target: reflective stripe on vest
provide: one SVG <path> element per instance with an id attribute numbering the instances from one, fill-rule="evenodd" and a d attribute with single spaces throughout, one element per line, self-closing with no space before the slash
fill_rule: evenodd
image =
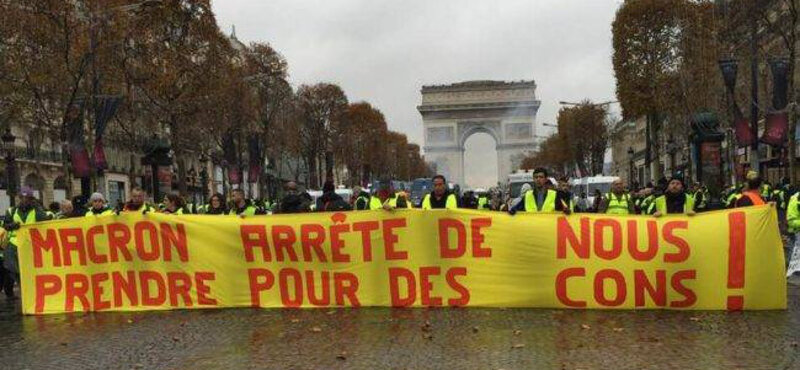
<path id="1" fill-rule="evenodd" d="M 102 212 L 98 214 L 95 214 L 92 210 L 86 211 L 88 212 L 84 215 L 87 217 L 96 216 L 104 216 L 113 214 L 115 212 L 111 209 L 107 209 Z"/>
<path id="2" fill-rule="evenodd" d="M 242 214 L 246 216 L 254 216 L 256 213 L 256 209 L 254 206 L 250 205 L 245 208 L 245 209 L 242 213 L 238 213 L 235 209 L 230 210 L 228 214 L 231 215 L 238 215 Z"/>
<path id="3" fill-rule="evenodd" d="M 555 212 L 556 199 L 557 193 L 553 190 L 547 190 L 545 198 L 541 209 L 538 208 L 534 195 L 534 191 L 530 191 L 526 193 L 524 198 L 525 212 L 532 212 L 536 213 L 541 212 Z"/>
<path id="4" fill-rule="evenodd" d="M 445 209 L 458 209 L 457 202 L 457 197 L 453 194 L 449 194 L 446 200 Z M 426 194 L 423 200 L 422 205 L 422 210 L 431 210 L 432 208 L 430 199 L 432 194 Z"/>
<path id="5" fill-rule="evenodd" d="M 615 195 L 612 193 L 608 193 L 608 206 L 606 210 L 606 214 L 628 215 L 629 213 L 628 202 L 629 204 L 629 197 L 627 194 L 623 194 L 621 198 L 615 198 Z"/>

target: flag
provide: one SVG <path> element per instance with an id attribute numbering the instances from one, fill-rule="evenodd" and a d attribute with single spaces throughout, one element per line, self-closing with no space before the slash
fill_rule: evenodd
<path id="1" fill-rule="evenodd" d="M 760 141 L 766 144 L 778 147 L 783 147 L 787 141 L 788 127 L 788 118 L 786 112 L 777 112 L 773 113 L 767 113 L 766 118 L 765 129 Z"/>

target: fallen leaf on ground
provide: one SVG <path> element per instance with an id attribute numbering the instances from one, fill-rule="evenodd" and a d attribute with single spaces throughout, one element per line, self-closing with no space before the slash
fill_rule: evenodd
<path id="1" fill-rule="evenodd" d="M 698 317 L 691 317 L 689 318 L 691 321 L 695 321 L 696 322 L 702 320 Z"/>
<path id="2" fill-rule="evenodd" d="M 314 332 L 321 332 L 322 330 L 320 327 L 316 327 L 316 326 L 312 328 L 311 331 Z"/>
<path id="3" fill-rule="evenodd" d="M 347 352 L 342 352 L 336 356 L 337 359 L 342 360 L 346 360 L 346 358 Z"/>
<path id="4" fill-rule="evenodd" d="M 479 330 L 479 328 L 477 327 L 473 327 L 472 330 L 473 333 L 477 333 Z"/>
<path id="5" fill-rule="evenodd" d="M 583 324 L 582 323 L 581 328 L 585 330 L 591 329 L 591 326 L 587 324 Z"/>
<path id="6" fill-rule="evenodd" d="M 521 344 L 515 344 L 511 347 L 515 349 L 521 348 L 524 348 L 525 346 L 526 345 L 519 343 Z"/>
<path id="7" fill-rule="evenodd" d="M 428 340 L 432 340 L 433 338 L 432 334 L 426 333 L 427 334 L 423 334 L 423 338 Z"/>
<path id="8" fill-rule="evenodd" d="M 300 322 L 300 320 L 296 318 L 294 318 L 290 320 L 292 323 L 296 323 Z"/>
<path id="9" fill-rule="evenodd" d="M 514 330 L 513 333 L 515 335 L 519 335 L 523 332 L 520 330 Z"/>
<path id="10" fill-rule="evenodd" d="M 621 332 L 625 329 L 621 328 L 613 328 L 613 331 L 617 332 Z"/>
<path id="11" fill-rule="evenodd" d="M 328 311 L 327 314 L 327 315 L 331 315 L 336 313 L 336 311 L 334 310 L 330 310 L 332 311 Z"/>

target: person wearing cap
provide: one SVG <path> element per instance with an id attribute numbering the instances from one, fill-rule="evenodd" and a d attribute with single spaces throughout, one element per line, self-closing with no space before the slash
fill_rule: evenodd
<path id="1" fill-rule="evenodd" d="M 422 210 L 441 209 L 458 209 L 458 201 L 456 195 L 449 192 L 447 188 L 446 178 L 442 175 L 437 175 L 432 179 L 433 188 L 432 192 L 424 196 L 422 203 Z"/>
<path id="2" fill-rule="evenodd" d="M 354 198 L 353 207 L 354 210 L 364 210 L 368 209 L 369 205 L 369 194 L 363 190 L 361 186 L 357 185 L 353 187 L 353 194 Z"/>
<path id="3" fill-rule="evenodd" d="M 656 197 L 651 206 L 651 214 L 656 217 L 668 214 L 685 214 L 690 216 L 695 214 L 694 205 L 694 198 L 685 191 L 683 179 L 679 177 L 673 177 L 668 183 L 663 195 Z"/>
<path id="4" fill-rule="evenodd" d="M 538 168 L 533 171 L 534 185 L 532 190 L 524 194 L 522 201 L 509 210 L 509 214 L 513 215 L 518 212 L 539 213 L 547 213 L 562 212 L 569 215 L 572 211 L 567 207 L 565 202 L 561 198 L 556 190 L 549 189 L 547 184 L 550 183 L 548 176 L 547 170 L 543 168 Z"/>
<path id="5" fill-rule="evenodd" d="M 150 205 L 145 202 L 146 194 L 142 188 L 138 187 L 134 187 L 131 191 L 131 195 L 129 201 L 125 203 L 125 204 L 122 210 L 124 212 L 133 212 L 145 214 L 152 212 L 155 212 L 155 207 Z"/>
<path id="6" fill-rule="evenodd" d="M 629 194 L 625 192 L 624 182 L 618 178 L 611 182 L 611 190 L 606 197 L 604 197 L 599 206 L 598 213 L 601 213 L 617 215 L 630 215 L 635 214 L 634 209 L 634 203 Z"/>
<path id="7" fill-rule="evenodd" d="M 97 216 L 104 216 L 114 214 L 114 211 L 106 205 L 106 201 L 102 193 L 96 192 L 90 196 L 89 202 L 90 206 L 89 210 L 85 214 L 86 217 Z"/>
<path id="8" fill-rule="evenodd" d="M 24 186 L 20 189 L 18 206 L 9 208 L 3 220 L 3 228 L 8 231 L 9 243 L 3 254 L 3 258 L 2 262 L 4 278 L 4 285 L 11 284 L 11 290 L 4 290 L 8 299 L 16 299 L 13 290 L 14 281 L 20 281 L 19 270 L 19 263 L 17 255 L 17 230 L 23 225 L 50 220 L 48 216 L 36 201 L 33 189 L 27 186 Z"/>
<path id="9" fill-rule="evenodd" d="M 746 178 L 745 186 L 739 197 L 735 201 L 733 207 L 736 208 L 751 206 L 764 205 L 766 203 L 761 193 L 762 187 L 762 180 L 756 171 L 748 171 Z"/>

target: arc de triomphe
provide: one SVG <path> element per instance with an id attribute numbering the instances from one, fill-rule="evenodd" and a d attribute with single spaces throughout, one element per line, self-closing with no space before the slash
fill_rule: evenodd
<path id="1" fill-rule="evenodd" d="M 509 174 L 519 168 L 523 158 L 537 149 L 537 142 L 535 134 L 535 120 L 540 104 L 535 95 L 536 85 L 534 81 L 507 82 L 499 81 L 470 81 L 446 85 L 423 86 L 421 91 L 422 95 L 422 104 L 417 107 L 423 118 L 425 156 L 427 161 L 434 164 L 436 172 L 446 176 L 448 181 L 464 186 L 465 177 L 464 144 L 471 135 L 482 132 L 491 135 L 496 143 L 497 157 L 498 181 L 505 184 Z"/>

